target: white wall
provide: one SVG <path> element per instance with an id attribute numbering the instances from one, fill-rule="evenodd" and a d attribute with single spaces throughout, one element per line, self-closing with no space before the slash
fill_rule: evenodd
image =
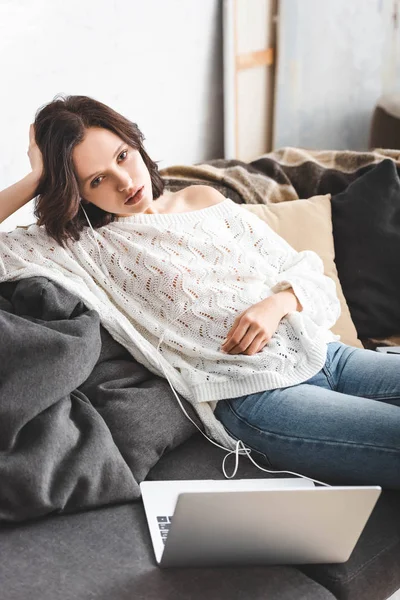
<path id="1" fill-rule="evenodd" d="M 400 0 L 279 0 L 278 54 L 274 132 L 274 147 L 293 146 L 322 149 L 346 149 L 363 150 L 367 148 L 372 114 L 376 102 L 382 94 L 400 91 Z"/>
<path id="2" fill-rule="evenodd" d="M 0 190 L 12 184 L 29 171 L 29 161 L 27 155 L 29 124 L 33 121 L 36 110 L 59 93 L 89 95 L 109 105 L 139 125 L 146 137 L 146 148 L 153 159 L 159 162 L 160 168 L 177 163 L 189 164 L 223 156 L 222 36 L 221 5 L 219 0 L 98 0 L 1 0 L 0 7 L 1 94 L 0 99 Z M 4 222 L 0 228 L 6 230 L 32 222 L 32 202 Z"/>

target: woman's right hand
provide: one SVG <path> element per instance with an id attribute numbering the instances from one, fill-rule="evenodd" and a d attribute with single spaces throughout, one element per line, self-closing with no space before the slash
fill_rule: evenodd
<path id="1" fill-rule="evenodd" d="M 19 209 L 37 196 L 37 192 L 43 172 L 43 163 L 42 154 L 36 143 L 35 137 L 34 124 L 31 124 L 29 134 L 29 147 L 27 152 L 31 166 L 32 171 L 19 181 L 0 192 L 0 223 L 12 215 Z"/>
<path id="2" fill-rule="evenodd" d="M 43 161 L 42 154 L 39 148 L 36 143 L 35 136 L 34 124 L 32 123 L 29 130 L 29 147 L 27 152 L 33 173 L 35 174 L 38 180 L 41 178 L 43 171 Z"/>

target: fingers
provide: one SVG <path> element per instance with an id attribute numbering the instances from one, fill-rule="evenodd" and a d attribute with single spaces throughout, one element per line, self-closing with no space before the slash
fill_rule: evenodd
<path id="1" fill-rule="evenodd" d="M 264 347 L 266 341 L 264 336 L 264 332 L 260 332 L 253 340 L 244 351 L 240 352 L 243 354 L 248 355 L 252 355 L 256 354 L 259 350 L 260 348 Z"/>
<path id="2" fill-rule="evenodd" d="M 29 145 L 27 153 L 30 163 L 32 171 L 34 171 L 41 177 L 43 173 L 43 158 L 40 150 L 36 142 L 35 133 L 35 127 L 34 123 L 31 123 L 29 129 Z"/>
<path id="3" fill-rule="evenodd" d="M 264 330 L 256 333 L 255 328 L 249 328 L 245 336 L 237 342 L 234 341 L 233 336 L 229 338 L 227 342 L 221 346 L 221 352 L 232 354 L 243 354 L 252 355 L 257 353 L 264 346 L 267 341 Z M 235 335 L 234 337 L 239 337 Z"/>
<path id="4" fill-rule="evenodd" d="M 265 338 L 265 334 L 262 332 L 257 336 L 256 337 L 251 345 L 245 353 L 249 355 L 253 355 L 261 351 L 267 343 L 268 340 Z"/>
<path id="5" fill-rule="evenodd" d="M 262 351 L 264 347 L 268 344 L 268 339 L 264 338 L 263 338 L 258 348 L 255 353 L 258 353 Z"/>
<path id="6" fill-rule="evenodd" d="M 232 328 L 227 337 L 220 349 L 224 352 L 229 352 L 236 347 L 237 344 L 242 341 L 245 336 L 250 331 L 250 326 L 247 324 L 242 323 L 242 324 Z M 251 339 L 247 339 L 248 343 L 250 343 L 254 337 L 255 333 Z"/>
<path id="7" fill-rule="evenodd" d="M 227 336 L 225 341 L 221 347 L 222 350 L 226 352 L 230 350 L 243 339 L 245 335 L 249 333 L 249 332 L 252 327 L 254 328 L 254 323 L 249 322 L 248 318 L 244 315 L 239 315 L 235 320 Z M 256 334 L 254 331 L 253 339 Z"/>

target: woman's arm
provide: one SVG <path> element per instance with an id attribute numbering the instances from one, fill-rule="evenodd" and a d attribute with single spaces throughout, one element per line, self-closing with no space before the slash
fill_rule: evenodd
<path id="1" fill-rule="evenodd" d="M 21 180 L 0 192 L 0 223 L 2 222 L 35 197 L 35 192 L 39 182 L 40 177 L 32 171 Z"/>
<path id="2" fill-rule="evenodd" d="M 294 292 L 293 288 L 287 288 L 286 290 L 276 293 L 274 297 L 278 298 L 282 309 L 283 316 L 286 316 L 290 312 L 296 311 L 300 312 L 303 310 L 302 306 Z"/>
<path id="3" fill-rule="evenodd" d="M 260 236 L 260 243 L 258 247 L 268 266 L 268 282 L 272 285 L 271 290 L 276 296 L 281 292 L 290 290 L 294 295 L 292 301 L 288 295 L 276 298 L 280 302 L 284 297 L 285 310 L 291 308 L 308 316 L 315 324 L 329 329 L 335 324 L 341 313 L 341 306 L 337 295 L 334 281 L 325 275 L 323 261 L 315 252 L 308 250 L 298 252 L 263 220 L 253 213 L 246 210 L 245 214 L 247 219 L 254 227 L 256 239 Z M 294 308 L 296 298 L 299 305 Z"/>
<path id="4" fill-rule="evenodd" d="M 41 153 L 35 140 L 33 123 L 30 127 L 29 138 L 29 145 L 28 154 L 32 169 L 32 171 L 21 180 L 0 192 L 0 223 L 10 216 L 19 209 L 35 197 L 37 188 L 43 171 L 43 163 Z"/>
<path id="5" fill-rule="evenodd" d="M 307 315 L 318 325 L 330 328 L 335 324 L 341 313 L 341 306 L 337 295 L 334 281 L 325 275 L 323 263 L 320 257 L 314 252 L 309 250 L 297 252 L 285 242 L 282 246 L 281 267 L 277 273 L 272 291 L 276 294 L 283 291 L 292 290 L 302 307 L 302 312 Z"/>

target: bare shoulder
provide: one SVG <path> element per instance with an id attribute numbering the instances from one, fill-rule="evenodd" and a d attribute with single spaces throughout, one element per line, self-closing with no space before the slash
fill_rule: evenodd
<path id="1" fill-rule="evenodd" d="M 193 185 L 182 190 L 185 198 L 185 202 L 190 209 L 199 209 L 214 205 L 224 201 L 227 198 L 212 186 L 206 185 Z"/>

